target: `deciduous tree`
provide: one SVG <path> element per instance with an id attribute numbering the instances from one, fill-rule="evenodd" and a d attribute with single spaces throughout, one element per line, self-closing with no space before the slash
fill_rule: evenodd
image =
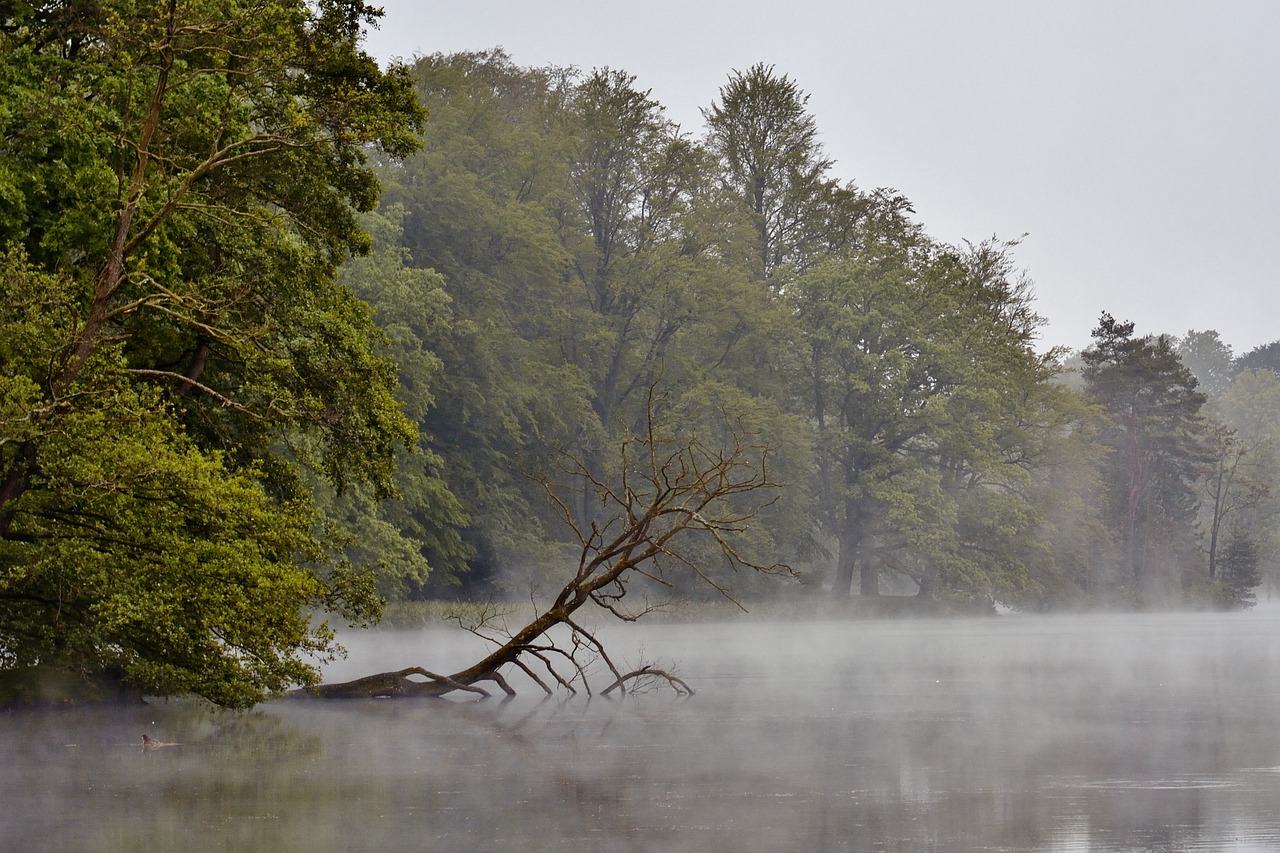
<path id="1" fill-rule="evenodd" d="M 1263 477 L 1264 470 L 1259 463 L 1265 464 L 1268 446 L 1260 440 L 1242 440 L 1236 431 L 1224 425 L 1216 425 L 1208 430 L 1206 435 L 1209 465 L 1204 477 L 1203 512 L 1208 516 L 1207 544 L 1208 576 L 1211 580 L 1216 577 L 1221 537 L 1231 528 L 1226 526 L 1228 519 L 1235 520 L 1243 512 L 1262 503 L 1269 495 L 1271 489 Z"/>
<path id="2" fill-rule="evenodd" d="M 392 394 L 395 376 L 367 307 L 334 280 L 339 263 L 368 246 L 355 214 L 376 204 L 379 185 L 365 163 L 371 149 L 400 157 L 413 149 L 422 115 L 403 69 L 383 70 L 358 44 L 379 13 L 357 0 L 170 0 L 158 4 L 41 2 L 7 3 L 0 35 L 0 175 L 3 294 L 0 327 L 0 663 L 111 670 L 146 690 L 196 693 L 228 705 L 248 705 L 269 691 L 316 677 L 302 656 L 333 651 L 330 629 L 308 617 L 309 608 L 333 608 L 360 620 L 378 609 L 369 584 L 323 544 L 303 470 L 312 470 L 339 489 L 365 479 L 379 495 L 392 491 L 396 448 L 413 442 L 414 431 Z"/>
<path id="3" fill-rule="evenodd" d="M 1199 331 L 1193 330 L 1174 340 L 1175 350 L 1179 358 L 1197 379 L 1199 390 L 1211 398 L 1217 397 L 1229 387 L 1236 370 L 1231 346 L 1222 340 L 1215 330 Z"/>
<path id="4" fill-rule="evenodd" d="M 868 197 L 851 184 L 842 184 L 828 175 L 834 163 L 824 152 L 815 117 L 808 109 L 809 98 L 789 76 L 777 74 L 772 66 L 756 64 L 744 72 L 734 72 L 710 107 L 702 111 L 707 127 L 706 146 L 719 160 L 723 185 L 745 206 L 752 218 L 756 240 L 755 277 L 767 280 L 784 264 L 803 269 L 819 261 L 824 255 L 854 248 L 867 219 L 901 227 L 901 214 L 910 210 L 906 200 L 891 191 Z"/>
<path id="5" fill-rule="evenodd" d="M 867 252 L 820 265 L 788 287 L 787 296 L 801 324 L 806 347 L 802 381 L 818 434 L 820 514 L 839 547 L 833 593 L 847 596 L 856 572 L 863 595 L 878 595 L 880 573 L 887 567 L 914 578 L 925 595 L 941 580 L 952 589 L 972 592 L 1016 589 L 1025 570 L 1010 552 L 976 554 L 973 543 L 996 543 L 995 528 L 1003 526 L 1014 540 L 1035 514 L 1010 486 L 1025 475 L 1022 461 L 1035 454 L 1031 410 L 1051 399 L 1033 390 L 1049 378 L 1046 362 L 1030 348 L 1038 318 L 1028 309 L 1028 286 L 1009 269 L 1005 248 L 983 245 L 962 253 L 919 239 L 918 245 L 880 245 Z"/>

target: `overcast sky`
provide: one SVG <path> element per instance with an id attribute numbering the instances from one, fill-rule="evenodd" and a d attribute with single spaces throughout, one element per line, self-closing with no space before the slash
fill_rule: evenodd
<path id="1" fill-rule="evenodd" d="M 769 62 L 807 92 L 836 174 L 865 188 L 895 187 L 912 200 L 920 220 L 934 237 L 950 242 L 1027 236 L 1015 256 L 1036 283 L 1036 310 L 1048 319 L 1041 344 L 1084 347 L 1101 311 L 1136 322 L 1139 334 L 1214 329 L 1240 354 L 1280 336 L 1280 1 L 1076 0 L 1069 2 L 929 0 L 804 0 L 700 3 L 694 0 L 627 3 L 575 0 L 376 0 L 387 14 L 366 45 L 379 59 L 503 46 L 518 65 L 607 66 L 628 71 L 687 130 L 701 135 L 700 108 L 709 105 L 732 70 Z"/>

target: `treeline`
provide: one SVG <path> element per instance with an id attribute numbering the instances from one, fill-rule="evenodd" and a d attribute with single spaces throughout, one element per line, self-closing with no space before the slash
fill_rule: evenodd
<path id="1" fill-rule="evenodd" d="M 684 131 L 624 72 L 520 67 L 500 52 L 429 57 L 384 69 L 360 47 L 363 32 L 381 14 L 360 0 L 184 0 L 164 5 L 44 0 L 0 5 L 0 677 L 52 667 L 163 695 L 189 693 L 234 706 L 319 678 L 315 662 L 337 652 L 325 613 L 359 625 L 376 621 L 384 598 L 520 596 L 561 588 L 560 624 L 585 600 L 613 609 L 628 582 L 650 595 L 770 597 L 792 590 L 916 594 L 1032 608 L 1243 603 L 1274 554 L 1278 343 L 1236 359 L 1212 332 L 1149 338 L 1105 315 L 1077 368 L 1035 348 L 1039 319 L 1009 242 L 944 245 L 930 238 L 900 194 L 839 181 L 797 83 L 766 65 L 733 74 L 705 108 L 705 128 Z"/>
<path id="2" fill-rule="evenodd" d="M 422 57 L 411 68 L 417 94 L 430 113 L 421 152 L 381 165 L 382 203 L 367 223 L 376 238 L 373 254 L 348 266 L 344 281 L 376 309 L 422 437 L 399 471 L 400 501 L 380 504 L 352 493 L 329 505 L 381 569 L 381 590 L 390 597 L 526 595 L 562 571 L 575 543 L 546 493 L 549 483 L 568 487 L 566 459 L 606 479 L 622 444 L 655 416 L 691 432 L 714 432 L 726 417 L 771 452 L 774 477 L 788 486 L 746 533 L 746 548 L 793 565 L 801 581 L 843 595 L 895 593 L 1003 603 L 1022 608 L 1248 603 L 1274 550 L 1276 376 L 1266 347 L 1236 360 L 1213 332 L 1137 337 L 1133 325 L 1102 315 L 1091 346 L 1080 354 L 1039 353 L 1031 283 L 1016 267 L 1013 241 L 947 245 L 931 239 L 901 194 L 838 180 L 803 91 L 788 76 L 762 64 L 732 75 L 703 111 L 702 129 L 678 128 L 632 76 L 619 71 L 520 67 L 501 51 Z M 753 597 L 781 592 L 775 579 L 724 575 L 714 562 L 699 568 L 716 584 Z M 581 490 L 565 499 L 577 530 L 606 523 Z M 663 577 L 674 595 L 704 595 L 707 587 Z"/>

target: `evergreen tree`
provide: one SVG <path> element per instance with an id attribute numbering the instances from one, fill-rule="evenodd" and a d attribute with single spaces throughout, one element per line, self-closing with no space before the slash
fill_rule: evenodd
<path id="1" fill-rule="evenodd" d="M 1232 605 L 1240 607 L 1252 607 L 1256 602 L 1255 589 L 1261 584 L 1262 580 L 1259 568 L 1260 558 L 1259 549 L 1253 539 L 1241 531 L 1234 529 L 1225 542 L 1222 555 L 1220 577 L 1222 583 L 1230 595 Z"/>
<path id="2" fill-rule="evenodd" d="M 1148 577 L 1148 570 L 1164 564 L 1180 564 L 1186 569 L 1195 532 L 1199 480 L 1209 459 L 1204 421 L 1200 413 L 1206 397 L 1196 390 L 1197 380 L 1179 360 L 1168 336 L 1133 337 L 1134 323 L 1120 323 L 1105 312 L 1093 334 L 1094 344 L 1081 353 L 1085 365 L 1083 373 L 1089 398 L 1104 409 L 1110 421 L 1101 438 L 1112 453 L 1104 472 L 1109 494 L 1108 511 L 1113 529 L 1123 544 L 1125 564 L 1139 593 L 1171 594 L 1167 578 Z"/>

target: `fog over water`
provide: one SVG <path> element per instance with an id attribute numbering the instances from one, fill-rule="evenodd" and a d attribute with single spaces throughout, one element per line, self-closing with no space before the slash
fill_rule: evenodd
<path id="1" fill-rule="evenodd" d="M 1250 614 L 1013 616 L 967 620 L 606 626 L 616 655 L 677 664 L 698 695 L 683 700 L 665 692 L 618 700 L 553 697 L 529 689 L 513 700 L 377 700 L 331 703 L 274 702 L 248 713 L 225 713 L 178 701 L 137 709 L 4 714 L 0 745 L 0 850 L 106 850 L 847 850 L 1242 851 L 1280 848 L 1280 608 L 1261 607 Z M 331 670 L 333 680 L 411 664 L 443 670 L 474 655 L 469 634 L 442 628 L 352 636 L 351 657 Z M 181 745 L 143 752 L 142 733 Z"/>

